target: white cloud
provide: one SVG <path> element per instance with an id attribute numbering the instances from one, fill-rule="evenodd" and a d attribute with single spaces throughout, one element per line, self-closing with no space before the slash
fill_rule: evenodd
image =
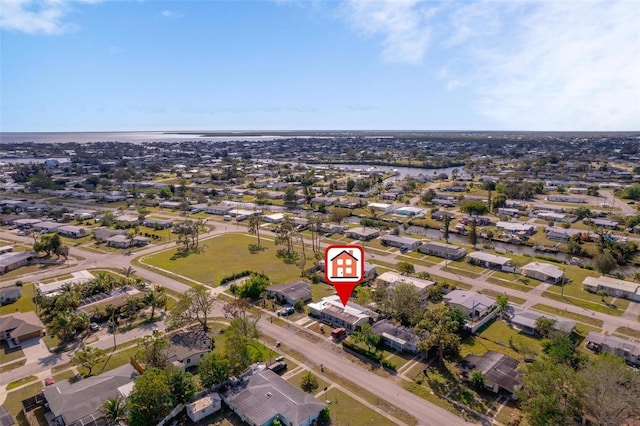
<path id="1" fill-rule="evenodd" d="M 64 21 L 63 19 L 70 11 L 72 3 L 97 3 L 102 0 L 45 0 L 41 1 L 27 0 L 3 0 L 0 9 L 0 29 L 21 32 L 28 34 L 38 34 L 53 35 L 71 31 L 77 29 L 76 25 Z"/>
<path id="2" fill-rule="evenodd" d="M 431 39 L 431 29 L 428 23 L 430 17 L 435 13 L 435 9 L 424 3 L 414 0 L 348 0 L 345 5 L 342 14 L 353 27 L 363 35 L 368 37 L 381 36 L 383 48 L 382 56 L 386 61 L 395 62 L 417 63 L 421 61 Z"/>
<path id="3" fill-rule="evenodd" d="M 183 16 L 181 12 L 179 11 L 164 9 L 161 13 L 162 16 L 169 19 L 174 19 L 179 18 Z"/>

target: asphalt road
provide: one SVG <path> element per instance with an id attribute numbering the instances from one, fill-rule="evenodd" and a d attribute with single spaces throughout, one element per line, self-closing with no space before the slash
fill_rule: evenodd
<path id="1" fill-rule="evenodd" d="M 326 348 L 333 343 L 325 341 L 318 344 L 310 341 L 298 334 L 295 327 L 285 328 L 261 319 L 258 324 L 264 334 L 284 343 L 288 347 L 298 352 L 314 362 L 317 368 L 322 363 L 326 372 L 330 371 L 340 376 L 344 377 L 375 394 L 382 399 L 401 409 L 405 410 L 416 418 L 420 425 L 433 426 L 445 425 L 450 426 L 469 424 L 459 417 L 440 407 L 436 406 L 404 389 L 391 380 L 377 375 L 346 359 Z"/>

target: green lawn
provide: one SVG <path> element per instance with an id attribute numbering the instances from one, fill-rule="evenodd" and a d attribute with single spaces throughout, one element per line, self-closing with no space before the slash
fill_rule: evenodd
<path id="1" fill-rule="evenodd" d="M 229 275 L 246 270 L 252 270 L 263 273 L 269 276 L 272 283 L 283 283 L 300 278 L 300 270 L 294 265 L 286 264 L 275 256 L 277 249 L 272 241 L 262 239 L 261 245 L 266 249 L 255 254 L 249 254 L 248 245 L 257 243 L 255 238 L 244 234 L 228 234 L 207 240 L 201 243 L 203 249 L 202 253 L 172 259 L 178 249 L 171 249 L 142 259 L 143 264 L 155 266 L 212 286 L 218 286 L 221 279 Z M 307 255 L 310 260 L 310 247 L 307 247 Z M 306 265 L 311 266 L 311 260 Z"/>
<path id="2" fill-rule="evenodd" d="M 479 336 L 484 339 L 494 342 L 506 348 L 512 349 L 519 353 L 523 357 L 529 357 L 534 354 L 542 352 L 542 348 L 539 340 L 535 338 L 522 333 L 512 328 L 506 323 L 497 319 L 480 330 Z"/>
<path id="3" fill-rule="evenodd" d="M 19 389 L 9 392 L 3 405 L 15 419 L 22 408 L 22 401 L 28 398 L 36 395 L 42 392 L 43 387 L 43 383 L 39 382 L 34 383 Z"/>
<path id="4" fill-rule="evenodd" d="M 486 289 L 484 289 L 479 291 L 480 294 L 484 294 L 497 299 L 497 297 L 504 295 L 504 293 L 497 291 Z M 509 303 L 520 305 L 525 304 L 526 300 L 526 299 L 514 296 L 508 295 Z"/>
<path id="5" fill-rule="evenodd" d="M 11 390 L 31 382 L 37 380 L 37 376 L 27 376 L 29 377 L 22 378 L 15 381 L 11 382 L 6 386 L 6 390 Z"/>
<path id="6" fill-rule="evenodd" d="M 31 283 L 27 284 L 24 284 L 22 288 L 22 295 L 16 302 L 6 305 L 0 307 L 0 315 L 4 315 L 18 311 L 23 312 L 35 311 L 35 305 L 33 301 L 34 293 L 34 285 Z"/>
<path id="7" fill-rule="evenodd" d="M 312 300 L 316 301 L 324 297 L 336 294 L 334 287 L 328 284 L 323 283 L 311 284 Z"/>
<path id="8" fill-rule="evenodd" d="M 549 290 L 542 293 L 541 295 L 550 299 L 578 306 L 589 310 L 617 316 L 622 315 L 628 305 L 629 301 L 624 299 L 617 299 L 615 303 L 611 304 L 606 304 L 601 300 L 600 296 L 596 296 L 596 301 L 588 301 L 582 298 L 578 298 L 565 295 L 564 297 L 560 294 Z M 572 286 L 568 285 L 567 287 Z"/>
<path id="9" fill-rule="evenodd" d="M 508 288 L 525 292 L 528 292 L 534 289 L 539 283 L 538 281 L 532 282 L 530 280 L 528 285 L 520 281 L 514 281 L 508 280 L 508 281 L 498 278 L 492 276 L 487 278 L 487 282 Z"/>
<path id="10" fill-rule="evenodd" d="M 533 306 L 533 309 L 549 313 L 566 318 L 573 319 L 573 320 L 598 327 L 602 327 L 603 323 L 601 320 L 587 316 L 570 312 L 542 304 L 537 304 Z"/>
<path id="11" fill-rule="evenodd" d="M 331 425 L 346 425 L 359 426 L 370 425 L 383 426 L 387 425 L 391 426 L 395 424 L 394 422 L 372 410 L 343 392 L 333 387 L 318 397 L 322 401 L 328 400 L 332 402 L 329 405 L 330 415 L 332 420 Z"/>
<path id="12" fill-rule="evenodd" d="M 302 389 L 302 381 L 303 377 L 308 371 L 303 371 L 287 379 L 288 382 L 301 389 Z M 312 395 L 323 390 L 323 389 L 329 385 L 329 384 L 320 378 L 316 376 L 318 380 L 318 387 L 315 391 L 311 393 Z"/>
<path id="13" fill-rule="evenodd" d="M 52 377 L 56 382 L 66 380 L 70 378 L 75 375 L 75 374 L 72 369 L 68 369 L 56 374 L 55 373 Z"/>
<path id="14" fill-rule="evenodd" d="M 621 327 L 617 329 L 616 328 L 616 333 L 619 333 L 636 339 L 640 339 L 640 327 L 636 329 L 634 329 L 627 327 Z"/>
<path id="15" fill-rule="evenodd" d="M 23 366 L 27 363 L 25 358 L 22 359 L 14 362 L 8 363 L 0 367 L 0 373 L 4 373 Z"/>

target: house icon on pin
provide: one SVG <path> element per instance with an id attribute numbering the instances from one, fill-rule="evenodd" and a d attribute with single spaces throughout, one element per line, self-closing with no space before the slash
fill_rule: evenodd
<path id="1" fill-rule="evenodd" d="M 332 270 L 331 278 L 359 278 L 361 269 L 359 265 L 360 260 L 354 254 L 354 250 L 344 249 L 338 254 L 334 256 L 330 259 L 331 265 L 331 272 Z"/>

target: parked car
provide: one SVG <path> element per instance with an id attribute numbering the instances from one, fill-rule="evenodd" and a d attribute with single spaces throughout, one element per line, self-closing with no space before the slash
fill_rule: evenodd
<path id="1" fill-rule="evenodd" d="M 25 231 L 23 230 L 21 230 L 17 232 L 17 235 L 20 236 L 25 236 L 27 235 Z"/>
<path id="2" fill-rule="evenodd" d="M 44 382 L 45 384 L 45 386 L 49 386 L 55 384 L 55 380 L 53 378 L 49 377 L 50 378 L 46 378 Z"/>
<path id="3" fill-rule="evenodd" d="M 280 310 L 278 313 L 279 316 L 287 316 L 293 314 L 295 311 L 294 307 L 289 306 Z"/>
<path id="4" fill-rule="evenodd" d="M 92 331 L 98 331 L 100 328 L 98 324 L 94 322 L 92 322 L 91 324 L 90 322 L 89 329 Z"/>

